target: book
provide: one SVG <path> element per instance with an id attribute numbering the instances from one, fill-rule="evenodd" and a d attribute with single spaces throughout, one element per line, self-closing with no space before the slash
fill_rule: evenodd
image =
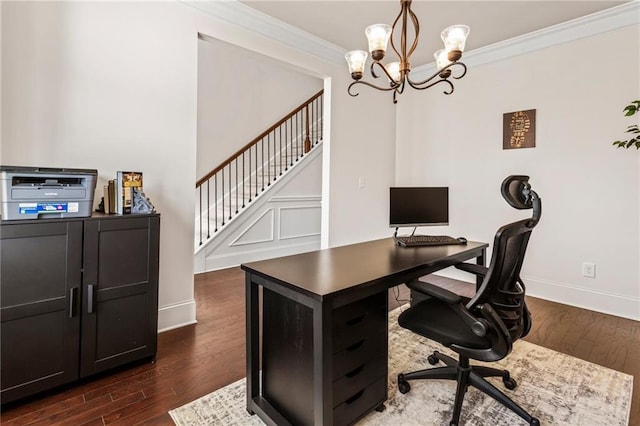
<path id="1" fill-rule="evenodd" d="M 133 197 L 133 188 L 137 188 L 139 192 L 142 191 L 142 172 L 128 171 L 118 171 L 116 175 L 116 182 L 115 186 L 116 194 L 116 214 L 131 214 L 131 209 Z"/>
<path id="2" fill-rule="evenodd" d="M 116 212 L 116 208 L 115 187 L 115 181 L 116 180 L 112 179 L 108 181 L 109 203 L 109 208 L 108 213 L 111 214 L 115 214 Z"/>
<path id="3" fill-rule="evenodd" d="M 109 187 L 108 185 L 104 185 L 103 192 L 103 205 L 105 215 L 110 213 L 110 202 L 109 191 Z"/>

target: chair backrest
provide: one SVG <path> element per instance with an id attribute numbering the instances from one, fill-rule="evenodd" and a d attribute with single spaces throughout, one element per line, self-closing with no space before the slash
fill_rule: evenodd
<path id="1" fill-rule="evenodd" d="M 520 273 L 531 232 L 540 220 L 541 212 L 541 201 L 536 192 L 532 190 L 528 182 L 529 176 L 509 176 L 502 183 L 502 195 L 511 206 L 518 209 L 533 209 L 532 217 L 502 226 L 496 233 L 494 240 L 492 256 L 488 270 L 483 282 L 474 296 L 467 304 L 468 310 L 479 314 L 484 305 L 490 305 L 505 326 L 491 332 L 499 334 L 496 339 L 505 339 L 506 343 L 497 346 L 503 347 L 497 351 L 506 353 L 493 354 L 499 359 L 507 355 L 510 351 L 512 342 L 525 335 L 529 330 L 531 322 L 530 315 L 525 304 L 525 287 L 520 277 Z M 502 332 L 506 332 L 509 336 L 498 336 Z"/>

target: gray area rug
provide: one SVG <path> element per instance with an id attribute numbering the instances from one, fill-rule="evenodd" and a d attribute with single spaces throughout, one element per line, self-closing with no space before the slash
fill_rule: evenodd
<path id="1" fill-rule="evenodd" d="M 633 376 L 603 367 L 523 341 L 517 341 L 512 352 L 506 359 L 490 364 L 509 370 L 519 385 L 513 392 L 505 389 L 500 378 L 488 379 L 531 414 L 539 419 L 542 425 L 578 425 L 582 426 L 627 425 L 630 411 Z M 456 384 L 449 380 L 411 381 L 411 391 L 405 395 L 398 393 L 396 376 L 400 372 L 407 372 L 430 367 L 425 357 L 435 349 L 456 357 L 449 350 L 399 327 L 396 320 L 401 310 L 397 309 L 389 313 L 389 388 L 385 411 L 381 413 L 373 411 L 359 421 L 357 425 L 449 425 Z M 264 425 L 257 416 L 250 416 L 246 411 L 245 378 L 169 412 L 176 425 Z M 527 425 L 522 419 L 491 398 L 470 387 L 464 399 L 460 425 Z"/>

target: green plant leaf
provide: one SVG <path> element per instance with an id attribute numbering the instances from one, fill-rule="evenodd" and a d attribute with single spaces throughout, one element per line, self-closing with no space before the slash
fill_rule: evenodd
<path id="1" fill-rule="evenodd" d="M 619 140 L 615 141 L 612 145 L 618 148 L 629 148 L 633 146 L 640 150 L 640 136 L 635 136 L 629 140 L 625 140 L 623 141 Z M 640 100 L 635 100 L 630 102 L 624 109 L 625 116 L 631 116 L 639 112 L 640 112 Z M 635 134 L 640 134 L 640 129 L 638 124 L 634 124 L 627 127 L 626 133 Z"/>

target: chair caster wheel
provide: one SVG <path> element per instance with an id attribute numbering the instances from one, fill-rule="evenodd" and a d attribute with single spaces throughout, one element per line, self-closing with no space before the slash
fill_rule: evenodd
<path id="1" fill-rule="evenodd" d="M 503 383 L 506 388 L 510 390 L 514 390 L 517 386 L 517 383 L 514 379 L 509 377 L 510 378 L 507 378 L 503 379 Z"/>
<path id="2" fill-rule="evenodd" d="M 532 418 L 530 422 L 529 421 L 530 426 L 540 426 L 540 421 L 536 418 Z"/>
<path id="3" fill-rule="evenodd" d="M 434 365 L 438 364 L 439 360 L 435 355 L 432 354 L 427 357 L 427 361 L 428 361 L 430 365 Z"/>
<path id="4" fill-rule="evenodd" d="M 400 393 L 405 394 L 409 392 L 411 388 L 409 383 L 403 378 L 402 374 L 401 373 L 398 377 L 398 388 L 400 392 Z"/>

